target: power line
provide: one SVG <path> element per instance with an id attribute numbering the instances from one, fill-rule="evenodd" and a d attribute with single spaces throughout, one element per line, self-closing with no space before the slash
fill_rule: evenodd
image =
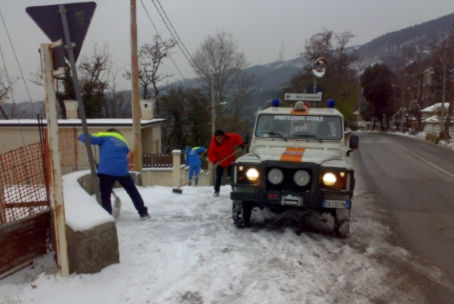
<path id="1" fill-rule="evenodd" d="M 1 47 L 0 45 L 0 54 L 2 58 L 3 63 L 8 83 L 12 90 L 12 82 L 11 84 L 10 80 L 6 64 Z M 14 96 L 11 90 L 11 97 L 13 101 L 13 103 L 15 103 Z"/>
<path id="2" fill-rule="evenodd" d="M 159 33 L 148 12 L 148 11 L 145 6 L 142 0 L 140 0 L 145 11 L 151 23 L 162 42 L 164 42 L 163 41 L 160 34 Z M 173 58 L 168 50 L 168 49 L 164 43 L 165 50 L 168 52 L 169 56 L 174 64 L 180 75 L 183 79 L 185 78 L 178 67 L 176 63 L 173 59 Z"/>
<path id="3" fill-rule="evenodd" d="M 140 0 L 145 11 L 151 23 L 159 37 L 159 39 L 163 42 L 162 38 L 160 34 L 150 16 L 142 0 Z M 181 77 L 185 80 L 187 80 L 183 75 L 177 65 L 164 43 L 165 50 L 168 52 L 169 56 L 180 74 Z M 195 96 L 196 100 L 200 103 L 203 108 L 209 112 L 211 111 Z M 183 54 L 192 66 L 191 62 L 190 61 L 186 56 L 181 48 L 182 47 L 179 47 Z M 172 34 L 171 32 L 170 32 L 173 38 L 176 40 L 177 44 L 178 46 L 179 44 L 178 42 Z M 157 7 L 155 6 L 159 14 L 159 11 Z M 164 23 L 166 22 L 163 19 Z M 162 19 L 162 14 L 161 17 Z"/>
<path id="4" fill-rule="evenodd" d="M 9 84 L 9 88 L 11 89 L 11 97 L 13 101 L 12 117 L 14 118 L 14 112 L 16 105 L 12 91 L 12 84 L 10 81 L 9 75 L 7 70 L 6 63 L 4 58 L 3 53 L 0 45 L 0 52 L 5 70 L 6 75 L 8 84 Z M 22 126 L 21 125 L 20 120 L 18 117 L 19 130 L 20 130 L 23 146 L 25 146 L 25 142 L 22 130 Z M 5 117 L 6 119 L 8 118 L 6 117 Z"/>
<path id="5" fill-rule="evenodd" d="M 153 3 L 156 8 L 157 11 L 164 23 L 168 30 L 171 35 L 177 42 L 180 41 L 184 48 L 184 45 L 182 41 L 176 38 L 175 37 L 172 31 L 169 27 L 167 23 L 163 17 L 159 9 L 154 1 L 155 0 L 152 0 Z M 180 43 L 177 43 L 178 46 L 189 63 L 193 68 L 195 68 L 193 64 L 183 49 L 181 48 Z M 188 54 L 190 57 L 189 51 Z M 192 60 L 192 57 L 191 58 Z"/>
<path id="6" fill-rule="evenodd" d="M 190 53 L 185 46 L 183 42 L 179 36 L 177 32 L 173 26 L 172 22 L 171 22 L 162 6 L 159 0 L 156 0 L 161 8 L 161 9 L 169 23 L 179 40 L 188 54 L 189 57 L 191 58 L 192 62 L 195 62 Z M 153 1 L 155 0 L 151 0 Z"/>
<path id="7" fill-rule="evenodd" d="M 34 112 L 35 112 L 35 115 L 37 115 L 37 113 L 33 104 L 29 90 L 24 77 L 20 64 L 18 59 L 13 45 L 5 22 L 2 14 L 0 9 L 0 16 L 2 19 L 5 29 L 6 32 L 12 49 L 17 63 L 23 80 L 24 82 L 25 87 Z"/>

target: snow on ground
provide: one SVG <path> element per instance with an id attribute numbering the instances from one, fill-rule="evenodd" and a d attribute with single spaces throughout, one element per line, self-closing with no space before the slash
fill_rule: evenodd
<path id="1" fill-rule="evenodd" d="M 0 281 L 0 303 L 231 303 L 378 303 L 405 303 L 409 292 L 418 299 L 412 287 L 402 288 L 400 281 L 390 280 L 391 270 L 376 258 L 381 254 L 393 255 L 397 259 L 405 260 L 408 254 L 405 250 L 390 246 L 385 240 L 388 231 L 373 216 L 374 211 L 372 199 L 361 186 L 358 179 L 349 239 L 338 239 L 323 231 L 322 226 L 316 231 L 300 216 L 278 215 L 254 209 L 251 228 L 239 229 L 234 227 L 231 217 L 230 187 L 222 186 L 220 197 L 214 199 L 212 187 L 184 187 L 181 196 L 172 192 L 172 188 L 159 186 L 139 188 L 151 215 L 151 220 L 141 221 L 126 193 L 121 189 L 116 190 L 122 201 L 122 211 L 117 223 L 121 263 L 109 266 L 96 274 L 73 274 L 68 277 L 59 276 L 51 253 L 35 260 L 34 265 Z"/>

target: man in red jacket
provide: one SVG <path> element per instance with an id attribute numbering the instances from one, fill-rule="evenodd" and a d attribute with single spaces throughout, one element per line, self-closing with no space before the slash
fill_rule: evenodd
<path id="1" fill-rule="evenodd" d="M 231 169 L 231 165 L 235 160 L 235 155 L 234 144 L 237 144 L 240 148 L 244 149 L 243 141 L 241 136 L 235 133 L 226 133 L 221 130 L 216 130 L 212 138 L 212 141 L 209 147 L 208 153 L 208 157 L 211 162 L 216 166 L 216 178 L 214 190 L 215 190 L 214 195 L 215 197 L 219 196 L 220 186 L 224 169 L 227 169 L 227 173 L 232 181 Z"/>

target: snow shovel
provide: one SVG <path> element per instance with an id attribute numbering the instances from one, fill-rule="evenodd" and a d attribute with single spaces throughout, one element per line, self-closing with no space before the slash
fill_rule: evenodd
<path id="1" fill-rule="evenodd" d="M 115 197 L 114 204 L 112 211 L 112 216 L 115 218 L 113 219 L 118 219 L 121 211 L 121 201 L 120 199 L 112 189 L 112 193 L 114 196 Z"/>
<path id="2" fill-rule="evenodd" d="M 177 188 L 173 188 L 172 193 L 182 194 L 182 192 L 181 188 L 186 185 L 193 181 L 194 179 L 199 177 L 203 172 L 200 173 L 200 174 L 194 177 L 190 180 L 179 187 Z M 214 167 L 215 169 L 218 165 L 218 164 L 224 161 L 229 158 L 233 155 L 240 151 L 242 151 L 242 149 L 239 149 L 217 163 Z M 209 172 L 208 170 L 207 172 Z"/>

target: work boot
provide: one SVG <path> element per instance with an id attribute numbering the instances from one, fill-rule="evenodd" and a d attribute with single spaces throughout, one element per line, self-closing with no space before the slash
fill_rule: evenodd
<path id="1" fill-rule="evenodd" d="M 147 212 L 146 214 L 140 216 L 141 221 L 142 220 L 145 220 L 150 219 L 150 216 Z"/>
<path id="2" fill-rule="evenodd" d="M 220 195 L 219 191 L 215 191 L 217 192 L 214 192 L 213 196 L 216 197 L 218 197 Z"/>

